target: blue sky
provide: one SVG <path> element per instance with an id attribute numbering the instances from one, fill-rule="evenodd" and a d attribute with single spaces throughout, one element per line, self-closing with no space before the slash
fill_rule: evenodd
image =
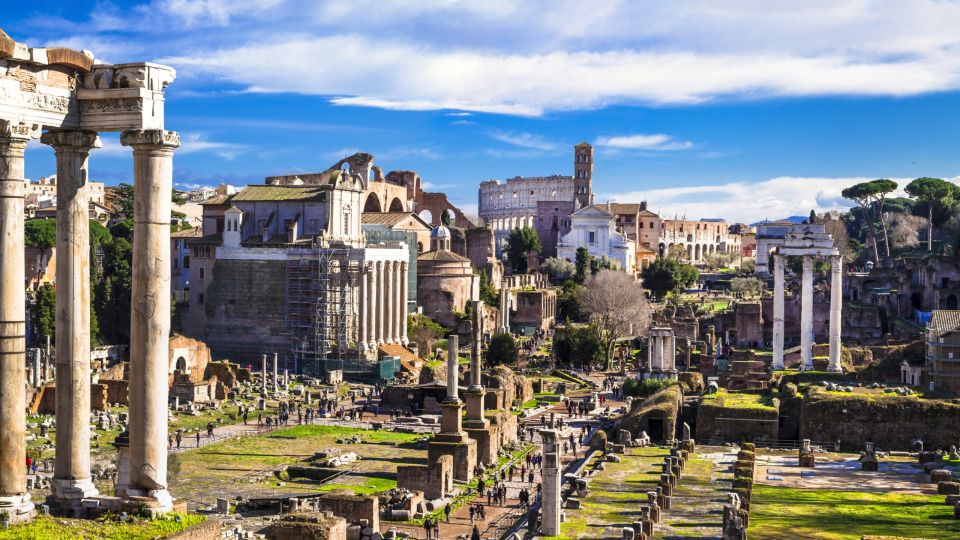
<path id="1" fill-rule="evenodd" d="M 663 214 L 751 221 L 843 207 L 840 189 L 861 179 L 884 177 L 907 180 L 920 176 L 956 177 L 960 172 L 960 3 L 934 0 L 732 1 L 683 1 L 485 0 L 481 2 L 405 0 L 155 0 L 140 3 L 37 0 L 5 4 L 0 27 L 16 40 L 32 46 L 64 46 L 90 50 L 105 62 L 151 60 L 175 66 L 179 79 L 167 89 L 167 127 L 181 132 L 184 147 L 175 156 L 175 180 L 179 186 L 259 183 L 266 175 L 322 170 L 352 151 L 370 151 L 384 170 L 415 169 L 433 190 L 444 191 L 467 211 L 475 211 L 477 184 L 484 179 L 572 172 L 572 145 L 586 139 L 597 147 L 594 189 L 598 200 L 646 201 Z M 92 177 L 111 183 L 129 181 L 130 156 L 109 133 L 91 160 Z M 34 178 L 54 172 L 53 152 L 34 144 L 28 156 L 27 175 Z"/>

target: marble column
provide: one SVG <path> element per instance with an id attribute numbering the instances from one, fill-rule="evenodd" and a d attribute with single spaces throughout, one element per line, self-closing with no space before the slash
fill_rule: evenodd
<path id="1" fill-rule="evenodd" d="M 172 510 L 172 499 L 167 489 L 167 459 L 168 371 L 170 320 L 170 274 L 171 268 L 170 231 L 173 151 L 179 146 L 179 134 L 173 131 L 155 130 L 124 131 L 120 144 L 133 147 L 134 167 L 134 228 L 132 298 L 129 393 L 130 483 L 126 491 L 127 496 L 148 496 L 156 501 L 151 507 L 153 514 Z"/>
<path id="2" fill-rule="evenodd" d="M 386 343 L 394 343 L 395 339 L 394 331 L 395 327 L 395 322 L 394 320 L 396 308 L 395 304 L 396 300 L 396 296 L 395 292 L 396 286 L 395 280 L 396 274 L 393 261 L 385 261 L 384 281 L 385 305 L 385 318 L 384 322 L 385 328 L 384 335 Z"/>
<path id="3" fill-rule="evenodd" d="M 784 359 L 784 260 L 782 255 L 778 254 L 774 254 L 774 287 L 773 310 L 773 333 L 772 337 L 773 343 L 773 369 L 777 370 L 781 370 L 785 368 Z"/>
<path id="4" fill-rule="evenodd" d="M 805 371 L 813 369 L 812 355 L 813 339 L 813 258 L 810 256 L 803 256 L 802 269 L 801 306 L 801 369 Z"/>
<path id="5" fill-rule="evenodd" d="M 401 267 L 401 263 L 398 261 L 394 263 L 394 276 L 393 285 L 395 290 L 394 315 L 393 321 L 394 321 L 393 333 L 395 343 L 402 343 L 402 331 L 401 327 L 404 319 L 403 317 L 405 300 L 403 297 L 403 273 Z"/>
<path id="6" fill-rule="evenodd" d="M 384 320 L 385 308 L 384 304 L 386 299 L 384 287 L 384 262 L 377 262 L 376 279 L 376 296 L 377 296 L 375 321 L 376 327 L 376 340 L 379 345 L 385 343 L 385 329 Z"/>
<path id="7" fill-rule="evenodd" d="M 839 372 L 842 370 L 840 361 L 841 353 L 842 293 L 843 259 L 839 256 L 831 256 L 831 296 L 829 326 L 829 358 L 828 371 Z"/>
<path id="8" fill-rule="evenodd" d="M 370 349 L 375 352 L 377 348 L 376 327 L 377 299 L 377 288 L 376 273 L 377 263 L 373 262 L 370 266 L 366 276 L 366 296 L 367 306 L 365 310 L 367 319 L 366 328 L 367 341 Z"/>
<path id="9" fill-rule="evenodd" d="M 404 345 L 409 344 L 408 333 L 408 325 L 407 321 L 408 317 L 409 274 L 408 262 L 403 262 L 401 265 L 401 319 L 400 323 L 401 335 L 401 340 Z"/>
<path id="10" fill-rule="evenodd" d="M 458 357 L 459 343 L 457 334 L 451 334 L 448 338 L 447 375 L 447 394 L 445 402 L 454 403 L 459 401 L 458 388 Z"/>
<path id="11" fill-rule="evenodd" d="M 469 390 L 482 390 L 481 375 L 481 356 L 480 351 L 481 329 L 481 325 L 483 305 L 483 301 L 472 301 L 473 307 L 473 313 L 472 330 L 473 336 L 471 342 L 471 364 Z"/>
<path id="12" fill-rule="evenodd" d="M 267 360 L 267 355 L 263 353 L 261 361 L 261 393 L 264 399 L 268 391 L 267 386 L 268 377 Z"/>
<path id="13" fill-rule="evenodd" d="M 91 479 L 89 442 L 90 406 L 90 270 L 88 159 L 90 149 L 101 146 L 96 132 L 63 131 L 45 133 L 40 141 L 54 148 L 57 160 L 56 327 L 56 364 L 60 375 L 56 381 L 55 406 L 57 422 L 55 469 L 51 486 L 54 498 L 62 500 L 76 500 L 96 496 L 98 492 Z"/>
<path id="14" fill-rule="evenodd" d="M 561 474 L 559 433 L 553 429 L 540 431 L 543 461 L 542 470 L 542 514 L 541 531 L 544 536 L 556 536 L 560 535 L 561 511 Z"/>
<path id="15" fill-rule="evenodd" d="M 273 389 L 274 393 L 279 392 L 278 365 L 278 353 L 274 352 L 273 355 L 273 362 L 272 366 L 273 376 Z"/>
<path id="16" fill-rule="evenodd" d="M 28 141 L 36 133 L 30 126 L 0 121 L 0 244 L 2 248 L 0 259 L 0 451 L 0 510 L 9 513 L 12 522 L 27 518 L 33 509 L 30 495 L 26 488 L 25 463 L 26 456 L 25 427 L 26 420 L 25 387 L 25 301 L 24 210 L 25 183 L 24 178 L 24 152 Z"/>
<path id="17" fill-rule="evenodd" d="M 367 297 L 368 291 L 368 279 L 366 274 L 361 274 L 359 282 L 358 303 L 360 309 L 357 319 L 358 334 L 357 336 L 358 348 L 362 351 L 366 350 L 368 341 L 367 334 L 368 323 L 367 312 L 369 305 L 369 301 Z"/>

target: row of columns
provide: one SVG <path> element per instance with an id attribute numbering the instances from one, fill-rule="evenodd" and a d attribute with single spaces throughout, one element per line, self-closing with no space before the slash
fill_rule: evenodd
<path id="1" fill-rule="evenodd" d="M 124 131 L 120 144 L 134 148 L 134 229 L 129 398 L 129 483 L 115 486 L 119 496 L 147 496 L 159 502 L 154 511 L 172 510 L 172 500 L 166 488 L 167 438 L 167 370 L 170 322 L 170 251 L 169 246 L 173 150 L 179 146 L 178 133 L 160 130 Z M 66 503 L 97 495 L 91 478 L 89 444 L 90 396 L 90 270 L 88 168 L 89 151 L 100 146 L 97 132 L 75 131 L 51 131 L 40 138 L 56 151 L 58 179 L 56 325 L 56 397 L 57 435 L 53 495 Z M 0 239 L 4 248 L 0 263 L 0 465 L 0 509 L 23 515 L 33 509 L 25 479 L 25 377 L 24 194 L 24 150 L 34 131 L 27 125 L 2 123 L 0 135 Z"/>
<path id="2" fill-rule="evenodd" d="M 832 254 L 831 259 L 831 294 L 829 322 L 829 354 L 828 371 L 841 372 L 840 356 L 841 352 L 841 337 L 842 281 L 843 267 L 842 256 Z M 801 371 L 813 370 L 813 256 L 805 255 L 802 262 L 801 291 Z M 773 369 L 784 369 L 784 254 L 774 253 L 773 356 Z"/>
<path id="3" fill-rule="evenodd" d="M 676 337 L 671 328 L 651 328 L 648 334 L 648 372 L 662 372 L 675 370 Z"/>
<path id="4" fill-rule="evenodd" d="M 406 320 L 409 272 L 407 261 L 376 261 L 371 263 L 365 275 L 361 278 L 359 289 L 360 293 L 359 340 L 362 348 L 375 349 L 380 343 L 408 343 Z"/>

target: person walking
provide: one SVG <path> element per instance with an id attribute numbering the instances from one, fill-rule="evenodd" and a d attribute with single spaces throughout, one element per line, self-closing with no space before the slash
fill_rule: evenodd
<path id="1" fill-rule="evenodd" d="M 471 540 L 481 540 L 481 538 L 479 530 L 477 525 L 474 525 L 472 531 L 471 536 Z"/>
<path id="2" fill-rule="evenodd" d="M 475 518 L 476 509 L 475 507 L 471 505 L 469 509 L 469 513 L 470 523 L 472 525 L 474 524 Z"/>
<path id="3" fill-rule="evenodd" d="M 433 524 L 431 518 L 427 517 L 424 521 L 424 531 L 425 529 L 426 540 L 432 540 L 431 535 L 433 528 Z"/>
<path id="4" fill-rule="evenodd" d="M 179 429 L 176 433 L 176 441 L 177 449 L 180 449 L 181 447 L 182 438 L 182 434 L 180 430 Z"/>
<path id="5" fill-rule="evenodd" d="M 447 503 L 444 508 L 445 521 L 448 523 L 450 522 L 450 516 L 452 509 L 450 503 Z"/>
<path id="6" fill-rule="evenodd" d="M 441 520 L 437 519 L 433 521 L 434 540 L 440 540 L 440 536 L 439 531 L 440 530 L 439 523 L 440 521 Z"/>

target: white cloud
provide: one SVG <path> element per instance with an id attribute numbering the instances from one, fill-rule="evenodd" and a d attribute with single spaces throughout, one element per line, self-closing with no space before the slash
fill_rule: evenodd
<path id="1" fill-rule="evenodd" d="M 511 145 L 534 150 L 547 151 L 555 150 L 558 147 L 556 143 L 546 140 L 543 136 L 526 132 L 492 132 L 488 134 L 491 138 Z"/>
<path id="2" fill-rule="evenodd" d="M 661 134 L 634 134 L 630 135 L 610 136 L 599 136 L 596 141 L 596 146 L 617 149 L 659 151 L 682 150 L 690 149 L 694 146 L 692 142 L 675 140 L 672 136 Z"/>
<path id="3" fill-rule="evenodd" d="M 596 201 L 636 202 L 646 200 L 650 209 L 665 218 L 686 217 L 690 219 L 721 217 L 731 222 L 742 222 L 751 223 L 766 219 L 779 219 L 795 215 L 807 216 L 812 208 L 819 212 L 847 209 L 854 204 L 841 196 L 842 190 L 856 183 L 876 179 L 864 177 L 828 178 L 818 177 L 779 177 L 759 182 L 735 182 L 723 184 L 654 189 L 621 193 L 597 194 Z M 892 196 L 905 196 L 902 189 L 913 178 L 895 179 L 900 187 Z"/>

